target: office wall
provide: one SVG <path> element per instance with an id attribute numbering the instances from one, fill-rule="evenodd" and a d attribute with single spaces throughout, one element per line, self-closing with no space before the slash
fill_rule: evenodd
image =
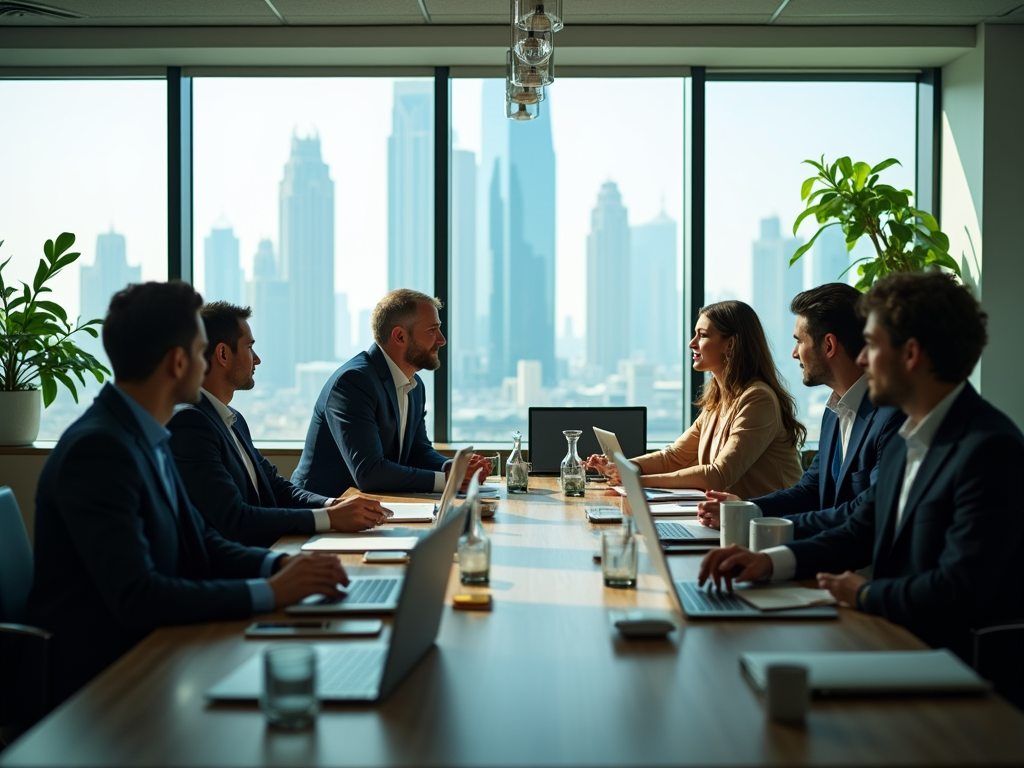
<path id="1" fill-rule="evenodd" d="M 942 68 L 943 123 L 941 224 L 951 241 L 951 254 L 961 260 L 966 282 L 975 286 L 989 316 L 989 344 L 972 380 L 987 398 L 1024 428 L 1024 400 L 1021 396 L 1024 367 L 1020 341 L 1024 323 L 1024 255 L 1018 231 L 1024 174 L 1024 142 L 1020 141 L 1024 111 L 1024 25 L 980 25 L 975 49 Z"/>

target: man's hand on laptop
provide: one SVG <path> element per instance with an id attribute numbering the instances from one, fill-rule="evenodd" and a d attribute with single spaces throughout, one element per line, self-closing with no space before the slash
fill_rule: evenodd
<path id="1" fill-rule="evenodd" d="M 390 511 L 384 508 L 378 500 L 357 496 L 339 499 L 327 510 L 332 530 L 344 532 L 355 532 L 382 525 L 393 515 Z"/>
<path id="2" fill-rule="evenodd" d="M 701 563 L 698 579 L 699 587 L 711 580 L 719 590 L 723 581 L 726 589 L 731 592 L 733 582 L 757 581 L 771 576 L 773 569 L 771 558 L 764 553 L 752 551 L 734 544 L 727 547 L 714 549 L 705 556 Z"/>
<path id="3" fill-rule="evenodd" d="M 313 594 L 318 594 L 334 597 L 339 597 L 338 584 L 347 585 L 349 580 L 337 556 L 333 555 L 311 553 L 283 557 L 280 569 L 267 580 L 273 592 L 275 608 L 282 608 L 295 603 Z"/>
<path id="4" fill-rule="evenodd" d="M 705 493 L 708 501 L 698 503 L 698 521 L 709 528 L 720 529 L 720 502 L 725 501 L 741 501 L 740 497 L 733 494 L 726 493 L 710 490 Z"/>

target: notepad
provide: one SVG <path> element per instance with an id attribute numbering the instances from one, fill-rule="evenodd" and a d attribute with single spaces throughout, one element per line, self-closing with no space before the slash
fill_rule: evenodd
<path id="1" fill-rule="evenodd" d="M 437 506 L 431 502 L 381 502 L 384 509 L 392 511 L 392 516 L 385 522 L 392 523 L 399 523 L 422 522 L 429 523 L 434 521 Z"/>
<path id="2" fill-rule="evenodd" d="M 651 515 L 655 517 L 660 516 L 696 516 L 698 513 L 698 507 L 696 503 L 692 502 L 683 502 L 679 503 L 661 503 L 651 506 L 650 511 Z"/>
<path id="3" fill-rule="evenodd" d="M 645 488 L 644 492 L 647 499 L 650 504 L 659 504 L 667 502 L 688 501 L 707 501 L 705 491 L 698 489 L 675 489 L 653 488 Z M 626 492 L 623 486 L 613 486 L 613 488 L 620 496 L 626 496 Z"/>
<path id="4" fill-rule="evenodd" d="M 362 553 L 372 551 L 411 551 L 418 543 L 421 538 L 414 536 L 393 536 L 370 534 L 352 534 L 332 533 L 313 537 L 302 546 L 302 551 L 346 553 Z"/>
<path id="5" fill-rule="evenodd" d="M 786 583 L 774 585 L 758 585 L 743 589 L 738 589 L 733 593 L 745 602 L 762 611 L 771 611 L 795 609 L 826 605 L 834 605 L 838 601 L 826 590 L 812 589 Z"/>

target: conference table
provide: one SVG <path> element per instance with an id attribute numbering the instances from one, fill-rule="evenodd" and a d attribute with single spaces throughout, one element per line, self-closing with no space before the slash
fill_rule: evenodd
<path id="1" fill-rule="evenodd" d="M 484 526 L 493 543 L 490 586 L 463 588 L 453 564 L 438 642 L 391 697 L 375 705 L 325 705 L 312 729 L 289 733 L 267 726 L 256 704 L 210 704 L 203 691 L 268 643 L 242 639 L 247 620 L 159 629 L 0 755 L 0 766 L 240 766 L 279 765 L 397 766 L 876 765 L 1024 765 L 1024 715 L 993 694 L 977 697 L 814 700 L 803 728 L 767 719 L 763 701 L 742 676 L 737 659 L 743 651 L 895 650 L 924 648 L 912 634 L 884 620 L 841 608 L 839 620 L 683 620 L 666 640 L 625 640 L 609 624 L 611 608 L 639 607 L 671 611 L 664 585 L 643 554 L 636 589 L 607 589 L 593 555 L 599 548 L 599 527 L 585 522 L 584 505 L 622 503 L 603 486 L 588 487 L 585 499 L 564 499 L 552 478 L 531 478 L 531 493 L 507 499 L 503 488 L 495 517 Z M 488 591 L 495 601 L 491 613 L 452 610 L 451 596 L 465 591 Z M 701 555 L 670 556 L 677 578 L 695 577 Z M 386 572 L 403 566 L 362 566 L 356 554 L 341 558 L 349 572 Z M 278 541 L 277 549 L 299 551 L 303 538 Z"/>

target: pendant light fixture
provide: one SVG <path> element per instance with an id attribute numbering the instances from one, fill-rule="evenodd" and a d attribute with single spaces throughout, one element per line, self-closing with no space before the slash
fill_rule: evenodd
<path id="1" fill-rule="evenodd" d="M 540 116 L 540 103 L 545 99 L 545 87 L 554 81 L 553 34 L 563 28 L 560 0 L 510 0 L 510 46 L 506 56 L 506 117 L 515 120 L 531 120 Z"/>

